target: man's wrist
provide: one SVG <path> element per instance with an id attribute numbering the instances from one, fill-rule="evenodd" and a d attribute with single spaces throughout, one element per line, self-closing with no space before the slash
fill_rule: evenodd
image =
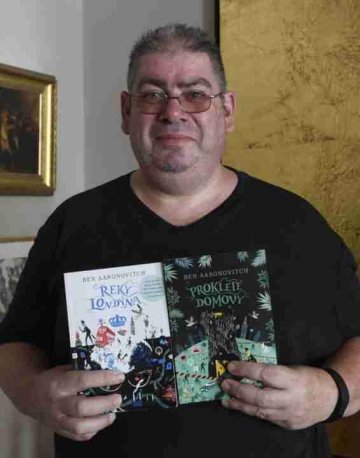
<path id="1" fill-rule="evenodd" d="M 335 421 L 343 418 L 346 409 L 349 403 L 349 391 L 347 386 L 344 380 L 340 374 L 336 370 L 327 367 L 323 367 L 322 370 L 326 371 L 332 378 L 336 385 L 338 390 L 338 396 L 336 404 L 334 409 L 330 416 L 324 421 L 326 423 Z"/>

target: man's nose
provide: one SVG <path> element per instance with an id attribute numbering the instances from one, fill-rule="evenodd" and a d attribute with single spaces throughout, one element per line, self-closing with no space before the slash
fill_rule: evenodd
<path id="1" fill-rule="evenodd" d="M 187 114 L 182 108 L 180 101 L 178 97 L 168 97 L 164 102 L 163 108 L 160 114 L 161 121 L 162 120 L 166 120 L 170 121 L 182 119 L 186 119 L 187 118 Z"/>

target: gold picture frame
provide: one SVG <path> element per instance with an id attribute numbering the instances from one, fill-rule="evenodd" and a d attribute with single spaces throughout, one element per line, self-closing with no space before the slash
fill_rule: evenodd
<path id="1" fill-rule="evenodd" d="M 0 64 L 0 195 L 53 195 L 56 184 L 56 117 L 57 95 L 57 82 L 54 76 L 31 71 L 7 65 Z"/>

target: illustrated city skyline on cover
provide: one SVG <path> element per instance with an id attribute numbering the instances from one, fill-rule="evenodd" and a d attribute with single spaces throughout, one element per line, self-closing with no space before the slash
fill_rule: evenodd
<path id="1" fill-rule="evenodd" d="M 220 389 L 219 383 L 226 374 L 226 364 L 232 360 L 241 360 L 271 363 L 277 363 L 269 277 L 267 269 L 265 250 L 255 250 L 173 259 L 164 261 L 164 272 L 175 365 L 179 404 L 209 401 L 227 397 Z"/>

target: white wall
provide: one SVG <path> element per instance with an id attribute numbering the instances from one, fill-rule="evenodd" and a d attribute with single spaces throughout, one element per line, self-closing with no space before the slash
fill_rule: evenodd
<path id="1" fill-rule="evenodd" d="M 136 164 L 130 149 L 128 139 L 120 132 L 119 93 L 125 86 L 128 57 L 132 44 L 145 29 L 173 21 L 181 21 L 204 27 L 212 34 L 214 29 L 214 0 L 46 0 L 14 0 L 7 2 L 0 31 L 0 62 L 40 72 L 55 75 L 58 81 L 57 185 L 54 196 L 0 196 L 0 237 L 34 236 L 40 226 L 54 209 L 66 198 L 76 193 L 114 178 L 135 168 Z"/>
<path id="2" fill-rule="evenodd" d="M 54 196 L 0 196 L 0 237 L 21 236 L 33 236 L 50 212 L 67 197 L 84 189 L 84 154 L 83 75 L 83 0 L 11 0 L 3 5 L 0 32 L 0 62 L 6 64 L 53 75 L 58 78 L 58 117 L 57 188 Z"/>
<path id="3" fill-rule="evenodd" d="M 214 0 L 107 0 L 103 1 L 87 0 L 84 3 L 84 27 L 85 137 L 85 187 L 88 188 L 102 183 L 128 172 L 136 167 L 136 163 L 131 152 L 128 140 L 120 131 L 119 96 L 121 90 L 126 88 L 126 75 L 129 52 L 134 42 L 146 28 L 162 25 L 168 22 L 186 22 L 190 24 L 203 27 L 212 34 L 214 29 Z"/>

